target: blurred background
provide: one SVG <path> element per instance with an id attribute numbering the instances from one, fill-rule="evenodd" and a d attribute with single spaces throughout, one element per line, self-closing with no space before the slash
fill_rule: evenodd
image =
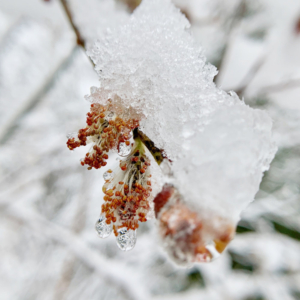
<path id="1" fill-rule="evenodd" d="M 256 199 L 243 214 L 237 230 L 236 238 L 221 257 L 213 263 L 195 266 L 188 269 L 179 268 L 170 262 L 160 246 L 155 230 L 155 219 L 139 227 L 136 247 L 126 254 L 117 249 L 113 235 L 104 241 L 97 238 L 94 228 L 102 202 L 102 170 L 88 171 L 78 163 L 86 149 L 79 149 L 71 153 L 66 146 L 66 134 L 82 128 L 89 105 L 84 99 L 91 86 L 98 85 L 98 79 L 82 48 L 76 44 L 76 37 L 61 0 L 0 0 L 0 261 L 0 300 L 65 299 L 96 299 L 219 300 L 279 300 L 300 299 L 300 56 L 300 0 L 173 0 L 191 22 L 191 32 L 202 47 L 209 62 L 217 66 L 220 71 L 215 80 L 216 84 L 227 91 L 233 90 L 251 106 L 266 110 L 274 121 L 274 136 L 279 149 L 270 169 L 265 175 Z M 109 26 L 124 23 L 140 1 L 132 0 L 69 0 L 67 4 L 74 23 L 78 28 L 87 48 Z"/>

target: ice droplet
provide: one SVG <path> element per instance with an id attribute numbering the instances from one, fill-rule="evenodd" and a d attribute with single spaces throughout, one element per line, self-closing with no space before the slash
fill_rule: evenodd
<path id="1" fill-rule="evenodd" d="M 127 146 L 124 142 L 119 144 L 119 149 L 118 154 L 123 157 L 128 155 L 131 151 L 131 144 Z"/>
<path id="2" fill-rule="evenodd" d="M 111 234 L 112 230 L 112 224 L 108 224 L 104 221 L 106 220 L 105 216 L 101 215 L 100 216 L 95 225 L 95 229 L 97 233 L 100 238 L 106 238 Z"/>
<path id="3" fill-rule="evenodd" d="M 113 172 L 106 171 L 103 175 L 104 180 L 109 180 L 113 178 L 114 174 Z"/>
<path id="4" fill-rule="evenodd" d="M 77 132 L 70 132 L 72 133 L 68 133 L 66 136 L 67 139 L 73 138 L 77 138 L 78 134 Z"/>
<path id="5" fill-rule="evenodd" d="M 136 243 L 136 230 L 128 230 L 127 228 L 123 227 L 118 230 L 118 236 L 116 237 L 116 241 L 119 248 L 124 251 L 129 251 L 133 249 Z"/>
<path id="6" fill-rule="evenodd" d="M 107 121 L 108 121 L 112 120 L 115 114 L 113 113 L 115 112 L 111 112 L 107 114 L 106 117 Z"/>

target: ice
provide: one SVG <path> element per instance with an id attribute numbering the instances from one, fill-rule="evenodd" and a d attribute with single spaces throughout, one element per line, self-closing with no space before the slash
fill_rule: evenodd
<path id="1" fill-rule="evenodd" d="M 125 142 L 119 144 L 119 149 L 118 154 L 123 157 L 127 156 L 130 153 L 131 149 L 131 145 L 129 145 L 127 146 Z"/>
<path id="2" fill-rule="evenodd" d="M 67 139 L 73 138 L 77 138 L 78 134 L 78 132 L 70 132 L 72 133 L 68 133 L 66 136 Z"/>
<path id="3" fill-rule="evenodd" d="M 200 132 L 188 138 L 183 150 L 184 154 L 182 158 L 174 162 L 173 167 L 175 182 L 182 195 L 200 211 L 215 211 L 218 215 L 226 216 L 236 222 L 241 211 L 252 201 L 259 188 L 263 173 L 268 169 L 276 151 L 276 147 L 271 136 L 272 121 L 265 112 L 252 109 L 241 102 L 233 106 L 220 109 L 211 115 L 209 124 Z"/>
<path id="4" fill-rule="evenodd" d="M 103 177 L 105 181 L 108 180 L 112 179 L 114 177 L 114 173 L 110 170 L 109 170 L 105 172 L 104 171 Z"/>
<path id="5" fill-rule="evenodd" d="M 125 112 L 140 120 L 140 128 L 158 147 L 164 149 L 167 157 L 173 161 L 174 182 L 185 199 L 200 211 L 216 211 L 218 215 L 226 215 L 236 222 L 240 213 L 253 199 L 259 187 L 263 172 L 267 170 L 276 150 L 271 134 L 272 123 L 270 117 L 264 112 L 250 108 L 233 92 L 228 93 L 216 87 L 212 79 L 217 73 L 215 66 L 207 64 L 201 48 L 194 40 L 189 31 L 190 23 L 169 0 L 144 0 L 131 16 L 128 23 L 112 30 L 98 40 L 88 54 L 94 62 L 100 79 L 100 87 L 91 89 L 91 95 L 86 97 L 89 101 L 103 103 L 110 99 Z"/>
<path id="6" fill-rule="evenodd" d="M 111 30 L 103 37 L 98 40 L 88 54 L 94 62 L 100 79 L 100 87 L 91 89 L 91 95 L 86 98 L 92 102 L 106 103 L 107 99 L 111 99 L 125 110 L 130 108 L 132 114 L 141 120 L 141 128 L 155 143 L 159 148 L 163 148 L 170 159 L 176 159 L 179 155 L 182 143 L 187 132 L 192 132 L 193 128 L 186 128 L 187 123 L 193 123 L 197 129 L 203 127 L 209 114 L 222 106 L 234 105 L 240 101 L 237 97 L 232 96 L 216 88 L 213 79 L 217 72 L 215 67 L 206 63 L 202 50 L 189 33 L 190 22 L 169 1 L 145 0 L 135 11 L 127 24 Z"/>
<path id="7" fill-rule="evenodd" d="M 112 224 L 107 224 L 105 221 L 105 217 L 102 215 L 101 214 L 95 225 L 95 229 L 97 233 L 100 238 L 107 238 L 112 232 Z"/>
<path id="8" fill-rule="evenodd" d="M 129 251 L 133 249 L 136 243 L 136 230 L 127 230 L 127 228 L 122 228 L 118 230 L 118 235 L 116 239 L 117 244 L 120 249 L 124 251 Z"/>

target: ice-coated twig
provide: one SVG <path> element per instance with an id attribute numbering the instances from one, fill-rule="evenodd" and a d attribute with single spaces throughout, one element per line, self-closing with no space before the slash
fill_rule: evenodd
<path id="1" fill-rule="evenodd" d="M 263 87 L 258 91 L 258 94 L 267 94 L 276 92 L 280 92 L 287 89 L 291 89 L 296 88 L 300 86 L 300 79 L 293 79 L 282 82 L 275 84 Z"/>
<path id="2" fill-rule="evenodd" d="M 244 78 L 239 88 L 236 89 L 236 92 L 239 97 L 243 96 L 245 92 L 259 71 L 265 65 L 266 59 L 266 55 L 262 55 L 262 56 L 258 58 Z"/>
<path id="3" fill-rule="evenodd" d="M 122 270 L 123 264 L 119 261 L 111 260 L 105 257 L 103 257 L 88 246 L 82 239 L 71 232 L 67 229 L 54 223 L 49 221 L 41 215 L 32 210 L 25 208 L 20 208 L 15 205 L 10 205 L 5 211 L 6 214 L 20 221 L 24 222 L 24 224 L 34 229 L 37 234 L 41 236 L 46 236 L 54 241 L 55 241 L 68 248 L 70 252 L 88 267 L 93 270 L 108 283 L 117 287 L 125 295 L 127 299 L 136 300 L 145 300 L 150 298 L 148 292 L 142 284 L 136 284 L 138 281 L 137 274 L 131 271 L 129 267 L 126 266 L 126 271 Z"/>
<path id="4" fill-rule="evenodd" d="M 68 5 L 67 0 L 60 0 L 60 1 L 67 16 L 70 24 L 71 25 L 73 30 L 76 35 L 77 40 L 76 41 L 77 45 L 81 46 L 81 47 L 85 48 L 85 42 L 80 33 L 80 32 L 77 27 L 73 21 L 72 15 Z"/>

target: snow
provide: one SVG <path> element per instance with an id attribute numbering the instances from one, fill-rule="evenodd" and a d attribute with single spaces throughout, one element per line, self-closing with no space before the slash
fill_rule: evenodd
<path id="1" fill-rule="evenodd" d="M 107 33 L 103 38 L 98 40 L 88 54 L 94 62 L 100 79 L 100 87 L 91 89 L 92 94 L 86 98 L 91 102 L 106 103 L 107 99 L 111 99 L 126 109 L 132 108 L 135 112 L 134 117 L 141 119 L 141 128 L 154 142 L 158 147 L 163 149 L 169 158 L 175 161 L 173 169 L 176 185 L 187 201 L 191 202 L 199 208 L 216 210 L 237 222 L 240 213 L 253 199 L 259 187 L 263 172 L 267 170 L 276 152 L 276 148 L 271 135 L 272 122 L 266 113 L 246 106 L 233 92 L 229 94 L 217 88 L 213 82 L 213 78 L 216 74 L 215 68 L 206 62 L 201 50 L 188 30 L 190 26 L 185 17 L 168 1 L 145 1 L 132 15 L 128 23 Z M 218 189 L 214 188 L 217 181 Z"/>

